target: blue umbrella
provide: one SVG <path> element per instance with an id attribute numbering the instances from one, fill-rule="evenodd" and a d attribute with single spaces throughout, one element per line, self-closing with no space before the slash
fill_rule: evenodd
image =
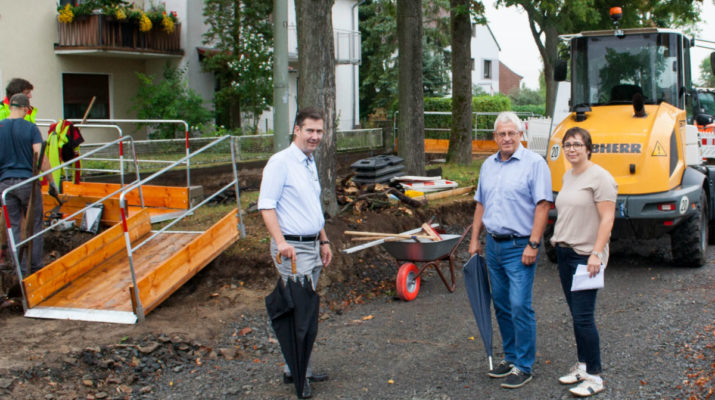
<path id="1" fill-rule="evenodd" d="M 466 290 L 475 319 L 482 338 L 489 361 L 489 368 L 493 370 L 492 359 L 492 334 L 491 311 L 491 295 L 486 260 L 480 254 L 474 254 L 465 265 L 463 270 L 465 281 Z"/>

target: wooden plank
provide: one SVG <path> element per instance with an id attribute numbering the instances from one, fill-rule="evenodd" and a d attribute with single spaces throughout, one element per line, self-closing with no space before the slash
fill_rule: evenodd
<path id="1" fill-rule="evenodd" d="M 237 210 L 233 210 L 210 228 L 168 259 L 149 275 L 138 281 L 139 294 L 144 308 L 145 316 L 222 252 L 239 238 L 238 227 Z"/>
<path id="2" fill-rule="evenodd" d="M 429 201 L 460 195 L 468 193 L 474 190 L 476 186 L 469 186 L 467 187 L 457 188 L 449 190 L 425 194 L 422 198 L 423 198 Z"/>
<path id="3" fill-rule="evenodd" d="M 185 212 L 185 209 L 165 208 L 151 207 L 153 208 L 143 208 L 148 211 L 152 221 L 153 221 L 155 217 L 158 217 L 162 215 L 178 213 Z M 141 211 L 143 209 L 138 206 L 129 206 L 129 215 L 131 216 Z"/>
<path id="4" fill-rule="evenodd" d="M 125 249 L 125 241 L 122 226 L 118 224 L 102 233 L 64 256 L 24 279 L 23 283 L 28 304 L 30 308 L 38 304 L 60 289 L 113 255 Z M 128 219 L 128 230 L 132 241 L 141 237 L 151 230 L 151 226 L 148 212 L 142 212 Z"/>
<path id="5" fill-rule="evenodd" d="M 59 211 L 65 215 L 70 215 L 82 209 L 87 205 L 97 201 L 102 197 L 78 196 L 62 194 L 60 197 L 63 203 Z M 118 198 L 111 198 L 103 201 L 104 208 L 101 219 L 101 223 L 105 225 L 113 225 L 121 221 L 119 202 Z M 43 193 L 43 209 L 46 214 L 58 205 L 57 201 L 51 196 Z M 74 219 L 75 223 L 79 226 L 82 218 L 82 214 L 78 214 Z"/>
<path id="6" fill-rule="evenodd" d="M 380 237 L 392 237 L 406 239 L 420 238 L 421 239 L 431 239 L 430 235 L 425 235 L 417 234 L 411 235 L 395 233 L 366 232 L 360 231 L 344 231 L 344 235 L 357 236 Z"/>
<path id="7" fill-rule="evenodd" d="M 126 288 L 132 285 L 131 274 L 127 254 L 123 252 L 119 252 L 71 283 L 41 304 L 44 307 L 60 307 L 90 309 L 100 309 L 116 311 L 132 311 L 132 300 Z M 175 253 L 185 246 L 199 234 L 178 233 L 176 234 L 161 234 L 145 244 L 134 255 L 134 268 L 137 280 L 147 276 Z M 144 241 L 150 234 L 138 240 Z"/>
<path id="8" fill-rule="evenodd" d="M 189 188 L 183 187 L 178 187 L 151 185 L 143 185 L 142 190 L 145 206 L 150 207 L 161 207 L 185 209 L 189 209 Z M 70 182 L 63 182 L 63 193 L 79 196 L 86 196 L 103 197 L 110 193 L 119 190 L 121 186 L 120 184 L 88 182 L 83 182 L 79 184 L 74 184 Z M 126 194 L 126 200 L 129 205 L 141 205 L 138 188 Z M 117 193 L 112 197 L 119 198 L 121 194 Z"/>

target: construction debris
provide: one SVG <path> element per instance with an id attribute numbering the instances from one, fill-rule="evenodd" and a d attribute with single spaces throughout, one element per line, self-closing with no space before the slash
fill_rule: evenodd
<path id="1" fill-rule="evenodd" d="M 352 209 L 352 213 L 359 214 L 365 211 L 377 211 L 395 207 L 395 203 L 404 205 L 410 208 L 418 208 L 426 206 L 428 201 L 455 196 L 468 193 L 474 190 L 474 186 L 460 188 L 423 194 L 409 189 L 396 180 L 388 184 L 378 183 L 363 184 L 355 183 L 354 174 L 341 179 L 336 187 L 338 204 L 342 206 L 341 213 Z M 409 208 L 404 211 L 410 213 Z"/>

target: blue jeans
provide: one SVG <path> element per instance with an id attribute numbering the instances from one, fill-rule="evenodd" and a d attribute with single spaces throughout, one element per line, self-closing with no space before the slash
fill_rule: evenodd
<path id="1" fill-rule="evenodd" d="M 578 264 L 587 264 L 588 256 L 578 255 L 572 248 L 556 246 L 556 252 L 560 278 L 563 291 L 573 319 L 573 326 L 577 347 L 578 361 L 586 363 L 588 374 L 600 374 L 602 370 L 600 352 L 599 334 L 595 322 L 595 308 L 598 289 L 571 292 L 572 279 Z"/>
<path id="2" fill-rule="evenodd" d="M 7 203 L 6 205 L 12 233 L 15 244 L 19 243 L 22 239 L 21 234 L 21 222 L 29 207 L 30 195 L 32 191 L 32 182 L 15 189 L 7 194 L 6 199 Z M 23 276 L 19 279 L 21 280 L 43 268 L 43 235 L 33 239 L 32 244 L 31 266 L 28 266 L 27 256 L 26 250 L 20 250 L 19 259 Z M 42 196 L 40 190 L 40 185 L 38 184 L 35 191 L 34 201 L 35 205 L 33 228 L 35 233 L 39 232 L 44 229 L 43 222 L 43 211 Z M 0 182 L 0 194 L 7 188 L 25 180 L 25 178 L 10 178 Z M 3 221 L 2 229 L 6 229 L 5 221 Z"/>
<path id="3" fill-rule="evenodd" d="M 499 241 L 495 241 L 490 235 L 486 235 L 486 259 L 488 267 L 495 313 L 502 339 L 502 345 L 506 360 L 525 373 L 531 373 L 531 368 L 535 360 L 536 334 L 536 326 L 535 315 L 532 305 L 532 291 L 536 264 L 527 266 L 521 262 L 522 254 L 528 243 L 528 238 Z"/>

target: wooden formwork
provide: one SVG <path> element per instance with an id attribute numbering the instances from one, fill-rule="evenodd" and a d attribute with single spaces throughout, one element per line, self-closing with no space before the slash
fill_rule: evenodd
<path id="1" fill-rule="evenodd" d="M 142 185 L 142 193 L 145 207 L 149 207 L 150 219 L 152 223 L 163 221 L 174 217 L 191 206 L 192 198 L 197 190 L 195 188 L 149 185 Z M 63 185 L 63 193 L 59 196 L 63 203 L 60 212 L 66 215 L 70 215 L 90 204 L 112 193 L 120 190 L 121 184 L 88 182 L 77 184 L 65 181 Z M 110 198 L 103 201 L 103 211 L 101 221 L 103 225 L 114 225 L 120 221 L 119 192 Z M 126 195 L 129 215 L 133 215 L 142 209 L 138 188 Z M 58 205 L 57 201 L 46 194 L 43 198 L 43 207 L 45 212 L 54 208 Z M 75 216 L 75 221 L 79 225 L 82 215 Z"/>
<path id="2" fill-rule="evenodd" d="M 62 194 L 59 196 L 63 203 L 58 211 L 64 216 L 68 216 L 83 209 L 88 205 L 96 202 L 102 198 L 78 195 L 72 195 Z M 121 221 L 121 212 L 118 198 L 109 198 L 102 201 L 103 209 L 100 222 L 106 226 L 115 225 Z M 154 223 L 169 219 L 181 213 L 183 209 L 156 207 L 146 208 L 149 214 L 151 222 Z M 43 209 L 46 214 L 58 206 L 57 200 L 51 196 L 43 193 Z M 128 210 L 129 216 L 135 215 L 143 209 L 139 206 L 133 206 L 129 205 Z M 73 219 L 78 227 L 82 221 L 83 214 L 79 212 Z"/>
<path id="3" fill-rule="evenodd" d="M 449 145 L 449 140 L 445 139 L 425 139 L 425 153 L 447 153 Z M 472 154 L 487 153 L 492 153 L 497 152 L 498 148 L 494 140 L 472 140 Z M 527 143 L 522 140 L 522 144 L 526 147 Z"/>
<path id="4" fill-rule="evenodd" d="M 68 319 L 122 323 L 134 323 L 138 320 L 137 306 L 132 295 L 134 291 L 123 228 L 121 224 L 117 224 L 81 246 L 23 280 L 27 304 L 25 316 L 41 318 Z M 202 233 L 172 232 L 162 233 L 138 249 L 133 255 L 133 262 L 139 295 L 145 316 L 239 238 L 237 210 L 233 211 Z M 132 245 L 143 242 L 151 233 L 150 213 L 145 209 L 130 217 L 126 224 Z"/>
<path id="5" fill-rule="evenodd" d="M 145 207 L 158 207 L 178 209 L 188 209 L 190 204 L 190 188 L 186 187 L 160 186 L 154 185 L 142 185 L 142 193 Z M 107 183 L 85 182 L 77 184 L 65 181 L 63 185 L 62 193 L 65 195 L 95 197 L 103 197 L 110 193 L 119 191 L 121 188 L 121 184 Z M 138 188 L 126 194 L 126 200 L 128 205 L 137 206 L 141 205 Z M 119 198 L 120 192 L 113 197 Z"/>

